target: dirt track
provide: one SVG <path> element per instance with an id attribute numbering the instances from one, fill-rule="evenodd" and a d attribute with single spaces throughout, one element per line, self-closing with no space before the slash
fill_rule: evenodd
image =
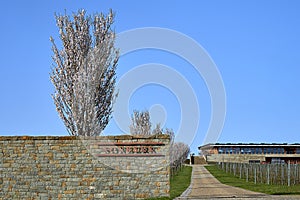
<path id="1" fill-rule="evenodd" d="M 190 187 L 183 193 L 181 197 L 177 198 L 178 200 L 189 199 L 195 199 L 193 200 L 200 199 L 283 199 L 281 200 L 290 199 L 300 199 L 300 196 L 280 196 L 268 195 L 260 193 L 254 192 L 231 186 L 225 185 L 221 183 L 209 173 L 203 165 L 194 165 L 193 168 L 192 181 Z"/>

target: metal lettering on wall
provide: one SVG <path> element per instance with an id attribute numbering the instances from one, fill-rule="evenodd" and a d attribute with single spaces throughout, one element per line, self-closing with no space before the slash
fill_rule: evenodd
<path id="1" fill-rule="evenodd" d="M 92 146 L 96 156 L 101 157 L 159 157 L 166 156 L 160 153 L 160 149 L 165 145 L 164 143 L 156 142 L 131 142 L 127 143 L 98 143 Z"/>

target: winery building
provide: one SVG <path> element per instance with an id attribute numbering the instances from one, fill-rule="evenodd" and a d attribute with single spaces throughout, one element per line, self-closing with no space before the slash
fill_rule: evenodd
<path id="1" fill-rule="evenodd" d="M 295 163 L 300 163 L 300 143 L 289 144 L 285 143 L 217 143 L 213 144 L 208 144 L 198 147 L 200 155 L 204 155 L 203 156 L 207 163 L 229 162 L 252 163 L 250 162 L 263 163 L 288 163 L 286 162 Z"/>

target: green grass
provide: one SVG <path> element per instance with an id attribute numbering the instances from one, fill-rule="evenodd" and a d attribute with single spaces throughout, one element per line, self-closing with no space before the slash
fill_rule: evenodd
<path id="1" fill-rule="evenodd" d="M 147 199 L 148 200 L 171 200 L 179 196 L 188 188 L 190 184 L 192 171 L 192 167 L 186 166 L 184 166 L 181 171 L 178 172 L 178 174 L 173 176 L 170 181 L 170 197 L 151 198 Z"/>
<path id="2" fill-rule="evenodd" d="M 300 195 L 300 185 L 290 186 L 290 187 L 283 185 L 271 185 L 263 184 L 257 183 L 259 184 L 255 184 L 252 182 L 246 182 L 245 179 L 241 179 L 238 177 L 233 176 L 232 174 L 226 173 L 220 169 L 215 165 L 209 165 L 211 166 L 206 166 L 206 169 L 223 184 L 229 185 L 242 188 L 253 191 L 263 193 L 275 195 Z"/>

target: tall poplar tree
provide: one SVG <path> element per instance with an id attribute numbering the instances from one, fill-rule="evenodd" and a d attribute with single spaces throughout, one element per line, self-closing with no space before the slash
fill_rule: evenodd
<path id="1" fill-rule="evenodd" d="M 51 37 L 53 56 L 53 66 L 50 78 L 55 88 L 53 96 L 54 102 L 59 115 L 63 121 L 70 135 L 79 136 L 95 136 L 100 135 L 102 131 L 107 125 L 111 117 L 112 111 L 112 107 L 117 95 L 115 91 L 116 73 L 116 69 L 119 56 L 119 51 L 114 47 L 115 37 L 115 33 L 111 27 L 114 21 L 114 14 L 111 9 L 109 14 L 105 16 L 101 13 L 89 17 L 83 9 L 73 14 L 73 18 L 67 15 L 62 15 L 56 16 L 56 22 L 59 30 L 59 34 L 62 44 L 62 49 L 58 48 L 53 38 Z"/>

